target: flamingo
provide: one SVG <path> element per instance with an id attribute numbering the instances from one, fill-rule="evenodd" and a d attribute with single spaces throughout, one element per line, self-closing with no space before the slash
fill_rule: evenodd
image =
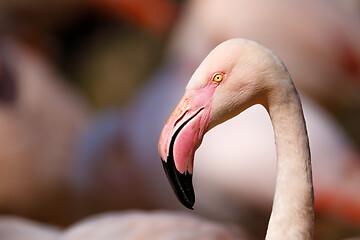
<path id="1" fill-rule="evenodd" d="M 191 78 L 186 88 L 186 92 L 164 126 L 159 142 L 158 149 L 166 174 L 177 197 L 185 207 L 192 209 L 195 201 L 195 197 L 192 182 L 194 155 L 196 150 L 200 145 L 206 132 L 217 125 L 239 114 L 256 103 L 264 106 L 270 117 L 273 126 L 277 153 L 277 171 L 276 186 L 272 211 L 265 239 L 312 239 L 314 224 L 314 200 L 310 152 L 308 137 L 300 99 L 288 71 L 283 63 L 273 52 L 253 41 L 242 39 L 232 39 L 222 43 L 212 50 L 197 69 Z"/>
<path id="2" fill-rule="evenodd" d="M 357 190 L 360 176 L 359 155 L 349 138 L 331 116 L 315 102 L 335 102 L 340 105 L 350 97 L 359 98 L 356 71 L 347 71 L 356 68 L 358 62 L 358 33 L 357 29 L 358 17 L 341 10 L 334 3 L 326 4 L 322 1 L 275 1 L 270 4 L 260 0 L 251 2 L 247 1 L 207 1 L 195 0 L 188 2 L 182 17 L 174 32 L 167 57 L 161 67 L 147 85 L 142 87 L 125 109 L 104 114 L 94 120 L 87 133 L 74 170 L 72 183 L 85 192 L 99 188 L 95 195 L 103 197 L 111 195 L 111 201 L 124 204 L 122 194 L 114 195 L 113 186 L 120 190 L 125 183 L 142 182 L 141 187 L 130 190 L 137 200 L 147 199 L 147 207 L 177 208 L 175 199 L 164 185 L 162 176 L 148 159 L 157 157 L 154 145 L 170 107 L 181 96 L 184 80 L 189 78 L 195 65 L 214 44 L 231 37 L 249 37 L 275 50 L 280 57 L 286 61 L 296 85 L 301 94 L 304 113 L 306 117 L 313 159 L 313 170 L 316 174 L 314 181 L 316 192 L 316 210 L 329 217 L 347 221 L 351 224 L 360 223 L 360 196 Z M 275 149 L 269 140 L 273 137 L 271 126 L 264 114 L 264 109 L 259 106 L 255 106 L 243 113 L 241 118 L 234 118 L 211 131 L 197 153 L 197 174 L 194 178 L 194 183 L 198 186 L 197 199 L 197 212 L 217 220 L 228 220 L 249 223 L 249 216 L 254 216 L 252 209 L 262 215 L 266 225 L 267 214 L 271 206 L 276 166 L 271 164 L 275 157 Z M 126 154 L 114 156 L 111 163 L 106 157 L 120 148 L 127 149 Z M 228 164 L 220 166 L 216 163 L 220 155 Z M 245 145 L 244 149 L 231 147 L 235 141 Z M 303 16 L 306 14 L 310 26 L 304 29 Z M 123 176 L 133 177 L 131 181 L 121 181 Z M 228 136 L 223 141 L 218 142 L 218 135 Z M 258 145 L 263 145 L 262 151 L 254 151 Z M 268 26 L 273 31 L 264 31 L 264 25 Z M 247 181 L 251 182 L 257 187 L 248 187 Z M 240 137 L 233 129 L 244 132 Z M 252 161 L 238 161 L 238 159 L 252 159 Z M 236 187 L 232 184 L 235 180 L 240 184 Z M 342 44 L 335 44 L 339 37 Z M 218 201 L 227 201 L 221 206 Z M 341 51 L 342 47 L 352 51 Z M 221 153 L 217 148 L 227 151 Z M 214 184 L 210 188 L 208 182 Z M 147 124 L 142 120 L 147 118 Z"/>
<path id="3" fill-rule="evenodd" d="M 317 190 L 317 211 L 326 214 L 330 212 L 342 221 L 359 226 L 360 222 L 360 196 L 357 190 L 360 178 L 359 152 L 344 131 L 322 107 L 325 106 L 333 108 L 346 109 L 346 105 L 359 105 L 359 62 L 359 18 L 358 14 L 348 13 L 335 1 L 325 5 L 323 1 L 274 1 L 270 3 L 262 0 L 252 1 L 207 1 L 195 0 L 189 2 L 172 38 L 170 53 L 170 59 L 180 59 L 178 65 L 185 66 L 182 70 L 201 57 L 216 43 L 229 38 L 246 36 L 273 49 L 286 62 L 295 83 L 302 97 L 305 116 L 307 117 L 313 155 L 314 170 L 317 174 L 314 180 Z M 228 200 L 221 215 L 234 216 L 233 209 L 249 208 L 250 203 L 263 209 L 270 207 L 274 183 L 275 167 L 264 157 L 273 155 L 275 148 L 266 141 L 272 137 L 271 126 L 267 123 L 261 107 L 256 106 L 244 113 L 242 118 L 235 118 L 209 133 L 198 154 L 198 173 L 193 181 L 202 187 L 198 195 L 202 205 L 202 199 L 215 198 L 213 190 L 207 191 L 206 184 L 213 179 L 207 172 L 217 173 L 217 159 L 219 154 L 216 150 L 216 146 L 228 150 L 224 156 L 230 163 L 220 168 L 228 174 L 217 177 L 216 186 L 222 189 L 222 197 Z M 209 209 L 220 206 L 208 201 L 208 206 L 199 205 L 198 210 L 209 213 Z M 233 140 L 241 142 L 246 145 L 246 151 L 231 147 Z M 252 189 L 244 183 L 243 179 L 249 179 L 257 185 Z M 259 164 L 267 167 L 261 169 L 261 177 L 254 177 Z M 265 147 L 262 152 L 251 151 L 260 143 Z M 232 127 L 247 132 L 241 136 L 237 136 Z M 237 180 L 241 185 L 236 190 L 231 182 Z M 219 143 L 217 139 L 220 134 L 228 137 Z M 254 161 L 237 161 L 249 157 Z M 305 29 L 303 15 L 309 24 Z M 230 174 L 239 170 L 243 167 L 241 174 Z M 249 137 L 250 129 L 254 131 L 253 136 Z M 357 112 L 351 112 L 354 120 Z M 260 134 L 260 139 L 254 139 Z M 356 135 L 356 130 L 351 133 Z M 214 213 L 219 216 L 220 212 Z"/>
<path id="4" fill-rule="evenodd" d="M 137 94 L 132 104 L 122 112 L 118 111 L 112 111 L 97 118 L 90 127 L 83 142 L 82 157 L 77 159 L 72 183 L 81 191 L 90 191 L 98 187 L 102 189 L 102 196 L 106 196 L 105 192 L 111 193 L 111 201 L 124 203 L 122 195 L 113 192 L 114 187 L 119 189 L 126 183 L 132 182 L 133 173 L 141 178 L 135 180 L 142 183 L 140 188 L 132 190 L 137 199 L 147 199 L 147 207 L 177 208 L 175 200 L 164 184 L 164 180 L 157 168 L 151 170 L 151 162 L 147 159 L 156 157 L 153 144 L 157 137 L 157 132 L 161 131 L 161 122 L 165 121 L 167 112 L 171 111 L 169 106 L 176 103 L 176 98 L 181 97 L 182 80 L 187 77 L 183 69 L 179 69 L 182 65 L 177 62 L 168 61 L 167 66 L 161 69 L 150 83 Z M 198 170 L 194 180 L 198 188 L 198 203 L 197 212 L 201 214 L 216 220 L 235 221 L 245 224 L 249 223 L 248 216 L 254 216 L 253 211 L 261 213 L 266 224 L 267 213 L 271 207 L 272 193 L 274 187 L 275 167 L 271 164 L 275 157 L 275 148 L 269 143 L 273 136 L 269 122 L 260 106 L 255 106 L 243 113 L 241 118 L 235 118 L 219 126 L 210 132 L 197 153 L 197 160 Z M 307 118 L 313 156 L 314 170 L 317 174 L 315 180 L 317 191 L 317 205 L 322 213 L 335 213 L 337 217 L 344 217 L 344 209 L 350 205 L 344 204 L 344 200 L 351 199 L 356 202 L 358 198 L 354 198 L 357 183 L 344 175 L 356 174 L 357 166 L 352 163 L 356 158 L 356 152 L 339 127 L 330 116 L 309 99 L 302 95 L 304 111 Z M 119 143 L 126 143 L 126 149 L 131 151 L 131 162 L 127 153 L 113 158 L 114 164 L 104 160 L 115 146 L 125 148 L 110 142 L 115 140 Z M 347 209 L 351 222 L 359 219 L 354 210 Z M 238 149 L 230 146 L 235 141 L 245 145 L 245 149 Z M 222 156 L 229 164 L 219 166 L 217 159 Z M 349 187 L 337 198 L 340 185 Z M 263 146 L 262 152 L 253 150 L 259 145 Z M 218 143 L 218 135 L 227 137 L 222 141 Z M 216 147 L 227 151 L 226 154 L 216 151 Z M 256 187 L 250 188 L 246 181 L 252 182 Z M 129 176 L 128 181 L 120 181 L 123 176 Z M 113 171 L 100 172 L 99 170 L 107 168 Z M 237 131 L 243 131 L 242 136 L 236 136 Z M 239 182 L 237 188 L 231 183 L 235 181 Z M 148 124 L 141 124 L 146 117 Z M 227 202 L 222 205 L 218 204 L 220 200 Z M 227 174 L 219 174 L 218 168 Z M 105 178 L 107 183 L 99 185 Z M 260 175 L 255 175 L 256 171 L 261 171 Z M 214 185 L 209 188 L 210 180 Z M 240 211 L 244 214 L 234 214 Z M 259 170 L 260 165 L 264 167 Z M 237 172 L 241 174 L 231 174 Z"/>
<path id="5" fill-rule="evenodd" d="M 71 202 L 67 182 L 67 177 L 71 160 L 75 154 L 75 143 L 88 119 L 88 108 L 81 98 L 66 85 L 58 74 L 42 55 L 15 39 L 3 37 L 0 43 L 0 126 L 0 143 L 3 147 L 0 152 L 0 208 L 2 213 L 16 214 L 41 220 L 63 224 L 74 218 L 74 212 L 69 210 Z M 69 196 L 65 201 L 65 195 Z"/>

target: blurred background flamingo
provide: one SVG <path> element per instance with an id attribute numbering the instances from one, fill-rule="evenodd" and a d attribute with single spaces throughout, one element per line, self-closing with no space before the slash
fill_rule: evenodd
<path id="1" fill-rule="evenodd" d="M 151 11 L 146 1 L 58 1 L 52 4 L 39 0 L 25 1 L 18 0 L 0 2 L 0 26 L 4 49 L 16 56 L 28 56 L 20 64 L 2 57 L 3 61 L 24 76 L 17 85 L 26 90 L 4 94 L 6 99 L 30 99 L 27 94 L 39 97 L 32 106 L 32 100 L 20 101 L 22 114 L 16 104 L 4 103 L 4 142 L 16 151 L 17 167 L 10 168 L 8 150 L 4 149 L 4 168 L 11 179 L 31 179 L 35 172 L 41 181 L 8 181 L 0 209 L 5 213 L 19 214 L 39 220 L 63 225 L 97 212 L 131 208 L 180 208 L 166 182 L 156 151 L 159 132 L 168 115 L 183 93 L 183 88 L 193 71 L 205 55 L 218 43 L 231 37 L 245 37 L 255 40 L 272 49 L 286 62 L 297 86 L 303 96 L 305 113 L 308 122 L 313 155 L 316 184 L 318 218 L 317 235 L 328 239 L 337 238 L 334 232 L 341 236 L 350 236 L 359 229 L 359 193 L 356 189 L 359 184 L 360 106 L 359 4 L 355 1 L 287 1 L 277 0 L 271 3 L 264 1 L 215 1 L 194 0 L 190 1 L 153 0 Z M 228 163 L 231 159 L 254 158 L 252 169 L 264 171 L 256 176 L 249 170 L 236 179 L 226 178 L 219 179 L 218 188 L 199 187 L 197 213 L 220 220 L 243 222 L 234 217 L 233 211 L 242 212 L 244 216 L 256 214 L 266 221 L 271 201 L 273 171 L 270 156 L 276 157 L 271 142 L 272 135 L 269 123 L 261 110 L 255 107 L 222 127 L 205 138 L 204 144 L 198 153 L 198 165 L 203 164 L 201 159 L 209 159 L 206 166 L 199 167 L 194 184 L 206 185 L 206 181 L 211 181 L 205 171 L 213 171 L 216 166 L 216 153 L 210 151 L 217 144 L 215 135 L 225 134 L 228 139 L 221 148 L 230 148 Z M 45 71 L 43 81 L 25 80 L 31 75 L 24 72 Z M 245 127 L 250 136 L 233 136 L 229 126 L 237 128 Z M 248 230 L 263 235 L 255 229 L 264 229 L 261 224 L 246 220 Z M 243 192 L 235 192 L 230 181 L 243 181 Z M 24 156 L 31 154 L 38 163 L 32 165 L 35 170 L 30 170 Z M 244 142 L 242 152 L 230 147 L 233 141 Z M 225 171 L 243 169 L 240 162 L 233 162 Z M 31 150 L 23 150 L 22 142 L 31 142 Z M 61 206 L 54 212 L 48 211 L 45 202 L 50 206 Z M 250 151 L 261 144 L 263 151 Z M 38 92 L 49 92 L 45 100 Z M 38 189 L 39 195 L 29 195 L 34 189 Z M 56 101 L 63 107 L 52 106 Z M 154 169 L 154 160 L 160 167 Z M 220 191 L 223 197 L 217 197 Z"/>
<path id="2" fill-rule="evenodd" d="M 0 81 L 1 96 L 0 115 L 0 129 L 1 135 L 0 140 L 2 147 L 0 154 L 1 173 L 0 196 L 0 208 L 3 213 L 15 213 L 44 220 L 61 219 L 67 219 L 67 201 L 68 189 L 65 184 L 70 160 L 74 157 L 76 136 L 81 133 L 84 124 L 88 117 L 88 110 L 85 103 L 63 80 L 59 73 L 40 55 L 15 40 L 9 38 L 1 40 L 0 69 L 1 74 Z"/>

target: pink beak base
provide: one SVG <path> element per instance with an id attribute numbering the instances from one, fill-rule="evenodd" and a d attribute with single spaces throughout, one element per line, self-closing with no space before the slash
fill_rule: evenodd
<path id="1" fill-rule="evenodd" d="M 209 125 L 212 99 L 215 88 L 213 84 L 209 84 L 198 90 L 193 90 L 187 91 L 169 118 L 162 131 L 159 142 L 159 152 L 165 172 L 174 191 L 180 202 L 187 208 L 192 209 L 195 201 L 195 196 L 192 183 L 192 179 L 194 156 L 195 152 L 200 145 Z"/>

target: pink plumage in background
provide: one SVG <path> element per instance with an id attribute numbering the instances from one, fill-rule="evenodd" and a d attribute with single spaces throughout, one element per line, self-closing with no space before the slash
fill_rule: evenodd
<path id="1" fill-rule="evenodd" d="M 119 0 L 115 1 L 111 0 L 96 0 L 92 2 L 97 6 L 97 8 L 118 17 L 128 19 L 138 24 L 149 32 L 151 33 L 162 34 L 169 31 L 176 18 L 176 6 L 175 1 L 163 0 L 134 0 L 130 1 L 124 0 Z"/>

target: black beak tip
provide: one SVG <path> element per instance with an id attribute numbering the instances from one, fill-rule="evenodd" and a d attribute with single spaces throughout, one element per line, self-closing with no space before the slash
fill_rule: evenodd
<path id="1" fill-rule="evenodd" d="M 192 183 L 192 174 L 188 173 L 189 172 L 181 173 L 177 170 L 173 160 L 171 157 L 168 157 L 168 161 L 166 163 L 165 161 L 161 159 L 163 164 L 164 170 L 172 187 L 172 188 L 176 195 L 179 201 L 187 208 L 191 210 L 193 210 L 193 206 L 195 202 L 195 195 Z"/>

